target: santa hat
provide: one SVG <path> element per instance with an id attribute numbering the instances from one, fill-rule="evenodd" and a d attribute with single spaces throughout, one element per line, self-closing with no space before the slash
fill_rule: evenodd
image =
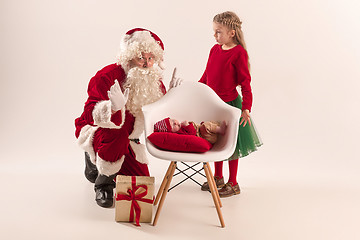
<path id="1" fill-rule="evenodd" d="M 155 59 L 155 63 L 157 63 L 160 68 L 164 69 L 163 60 L 164 49 L 164 45 L 160 38 L 154 33 L 148 30 L 140 28 L 135 28 L 128 31 L 123 38 L 121 42 L 120 47 L 119 53 L 117 57 L 117 61 L 118 65 L 120 65 L 126 70 L 129 61 L 137 57 L 141 57 L 141 52 L 151 53 L 154 54 Z"/>
<path id="2" fill-rule="evenodd" d="M 159 120 L 156 124 L 155 122 L 154 128 L 154 132 L 170 132 L 171 130 L 170 119 L 169 117 L 164 119 L 160 121 Z"/>

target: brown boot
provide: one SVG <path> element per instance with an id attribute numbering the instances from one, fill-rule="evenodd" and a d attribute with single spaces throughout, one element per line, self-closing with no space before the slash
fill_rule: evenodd
<path id="1" fill-rule="evenodd" d="M 228 182 L 218 191 L 221 198 L 228 197 L 235 195 L 240 194 L 240 188 L 238 184 L 234 185 L 230 182 Z"/>
<path id="2" fill-rule="evenodd" d="M 222 177 L 223 178 L 219 178 L 215 176 L 216 177 L 214 177 L 217 188 L 221 188 L 225 185 L 224 182 L 224 178 Z M 210 190 L 208 182 L 206 182 L 201 186 L 201 190 L 204 191 L 210 191 Z"/>

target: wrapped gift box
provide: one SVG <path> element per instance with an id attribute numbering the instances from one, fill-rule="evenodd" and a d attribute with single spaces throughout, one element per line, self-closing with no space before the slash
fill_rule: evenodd
<path id="1" fill-rule="evenodd" d="M 130 176 L 118 175 L 116 179 L 115 214 L 115 220 L 119 222 L 135 222 L 138 226 L 140 222 L 152 222 L 152 214 L 154 195 L 154 177 L 140 176 Z"/>

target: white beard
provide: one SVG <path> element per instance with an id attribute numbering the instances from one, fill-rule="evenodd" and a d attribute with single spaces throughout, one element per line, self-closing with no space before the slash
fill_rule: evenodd
<path id="1" fill-rule="evenodd" d="M 130 113 L 136 117 L 142 116 L 142 107 L 148 104 L 155 102 L 163 96 L 163 92 L 161 90 L 161 85 L 159 80 L 162 79 L 162 74 L 161 70 L 155 67 L 145 68 L 133 67 L 128 71 L 127 78 L 123 85 L 123 89 L 129 88 L 129 95 L 128 100 L 126 104 L 126 108 Z"/>

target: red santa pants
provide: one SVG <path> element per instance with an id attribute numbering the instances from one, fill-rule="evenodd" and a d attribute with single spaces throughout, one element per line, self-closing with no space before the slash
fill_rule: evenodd
<path id="1" fill-rule="evenodd" d="M 123 129 L 116 129 L 98 128 L 94 135 L 93 142 L 93 147 L 95 152 L 100 158 L 109 163 L 118 161 L 120 159 L 125 155 L 124 161 L 118 174 L 132 176 L 150 176 L 147 164 L 143 164 L 137 161 L 134 153 L 129 144 L 129 140 Z"/>

